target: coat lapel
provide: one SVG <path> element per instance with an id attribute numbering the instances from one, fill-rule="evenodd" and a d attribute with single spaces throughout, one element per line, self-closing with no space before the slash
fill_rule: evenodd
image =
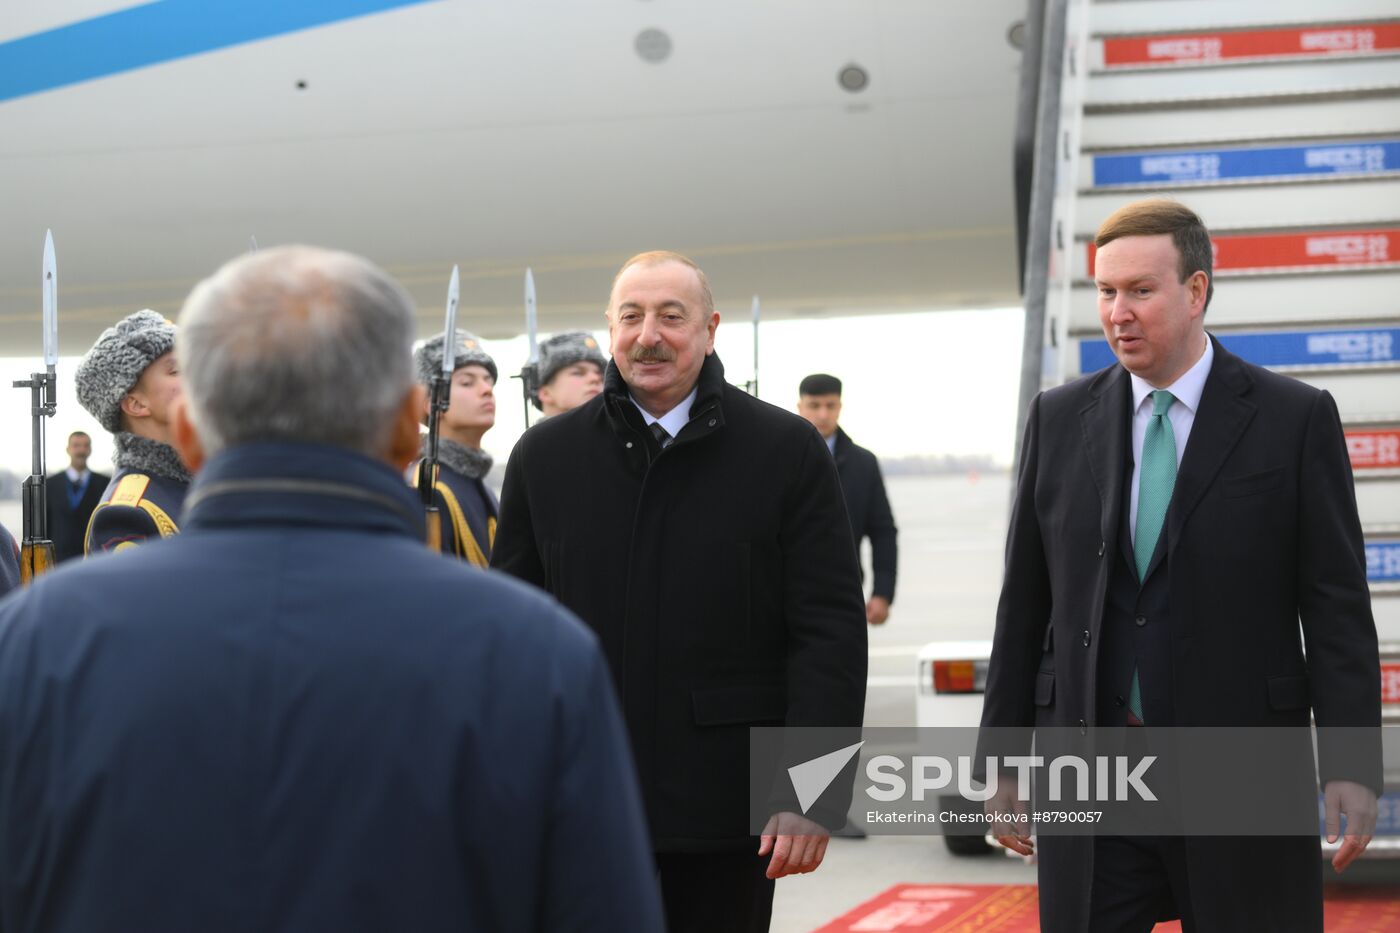
<path id="1" fill-rule="evenodd" d="M 1105 548 L 1110 550 L 1119 546 L 1118 533 L 1123 501 L 1123 484 L 1128 445 L 1129 405 L 1130 395 L 1126 373 L 1121 366 L 1115 366 L 1100 375 L 1090 389 L 1092 400 L 1080 413 L 1082 431 L 1088 463 L 1101 500 L 1101 539 Z"/>
<path id="2" fill-rule="evenodd" d="M 1214 343 L 1215 356 L 1188 439 L 1166 518 L 1167 542 L 1166 555 L 1170 556 L 1180 540 L 1183 526 L 1245 432 L 1256 411 L 1256 406 L 1245 398 L 1253 381 L 1240 359 L 1224 349 L 1214 337 L 1209 337 Z M 1162 557 L 1160 547 L 1156 560 Z"/>

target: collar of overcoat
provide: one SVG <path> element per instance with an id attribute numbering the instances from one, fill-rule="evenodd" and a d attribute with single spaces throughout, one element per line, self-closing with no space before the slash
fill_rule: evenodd
<path id="1" fill-rule="evenodd" d="M 271 442 L 240 445 L 218 453 L 199 471 L 184 506 L 182 532 L 201 528 L 261 525 L 345 527 L 424 538 L 423 504 L 390 465 L 347 449 L 299 442 Z"/>
<path id="2" fill-rule="evenodd" d="M 698 377 L 696 399 L 692 405 L 689 422 L 676 438 L 676 443 L 689 442 L 712 432 L 723 426 L 724 419 L 721 401 L 726 384 L 723 365 L 716 353 L 711 353 L 705 359 Z M 630 390 L 614 361 L 610 360 L 605 373 L 603 393 L 608 420 L 616 434 L 627 437 L 639 434 L 650 436 L 640 412 L 630 398 Z"/>
<path id="3" fill-rule="evenodd" d="M 1178 472 L 1166 520 L 1166 548 L 1160 549 L 1148 571 L 1149 577 L 1164 555 L 1169 557 L 1181 538 L 1182 528 L 1254 417 L 1257 408 L 1248 398 L 1254 382 L 1245 364 L 1210 335 L 1216 353 Z M 1101 535 L 1107 549 L 1126 546 L 1131 555 L 1130 543 L 1119 540 L 1125 502 L 1124 484 L 1131 476 L 1128 470 L 1131 454 L 1131 386 L 1127 371 L 1118 363 L 1095 375 L 1089 386 L 1090 401 L 1080 412 L 1082 434 L 1091 473 L 1101 500 Z"/>

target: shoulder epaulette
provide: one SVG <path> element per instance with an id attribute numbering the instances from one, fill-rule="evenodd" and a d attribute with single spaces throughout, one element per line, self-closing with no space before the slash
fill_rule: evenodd
<path id="1" fill-rule="evenodd" d="M 161 538 L 175 536 L 179 531 L 178 525 L 165 510 L 145 497 L 151 481 L 148 475 L 130 472 L 119 480 L 110 498 L 96 507 L 90 517 L 85 542 L 85 553 L 93 553 L 93 528 L 100 523 L 99 516 L 112 507 L 121 507 L 137 509 L 149 518 Z M 144 535 L 139 535 L 133 540 L 124 540 L 109 549 L 115 551 L 120 551 L 136 545 Z M 104 543 L 103 550 L 108 549 Z"/>

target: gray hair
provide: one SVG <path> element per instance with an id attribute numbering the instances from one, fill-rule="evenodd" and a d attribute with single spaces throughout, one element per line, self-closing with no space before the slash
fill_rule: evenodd
<path id="1" fill-rule="evenodd" d="M 338 446 L 381 458 L 387 448 L 395 415 L 413 385 L 414 306 L 405 291 L 377 266 L 356 255 L 303 246 L 265 249 L 231 261 L 195 287 L 180 313 L 176 354 L 192 419 L 207 456 L 227 447 L 259 441 L 299 441 Z"/>

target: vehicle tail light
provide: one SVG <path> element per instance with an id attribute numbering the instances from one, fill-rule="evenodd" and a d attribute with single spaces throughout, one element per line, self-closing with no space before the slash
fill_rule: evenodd
<path id="1" fill-rule="evenodd" d="M 988 662 L 984 660 L 939 660 L 932 663 L 933 688 L 935 693 L 980 693 L 985 691 Z"/>

